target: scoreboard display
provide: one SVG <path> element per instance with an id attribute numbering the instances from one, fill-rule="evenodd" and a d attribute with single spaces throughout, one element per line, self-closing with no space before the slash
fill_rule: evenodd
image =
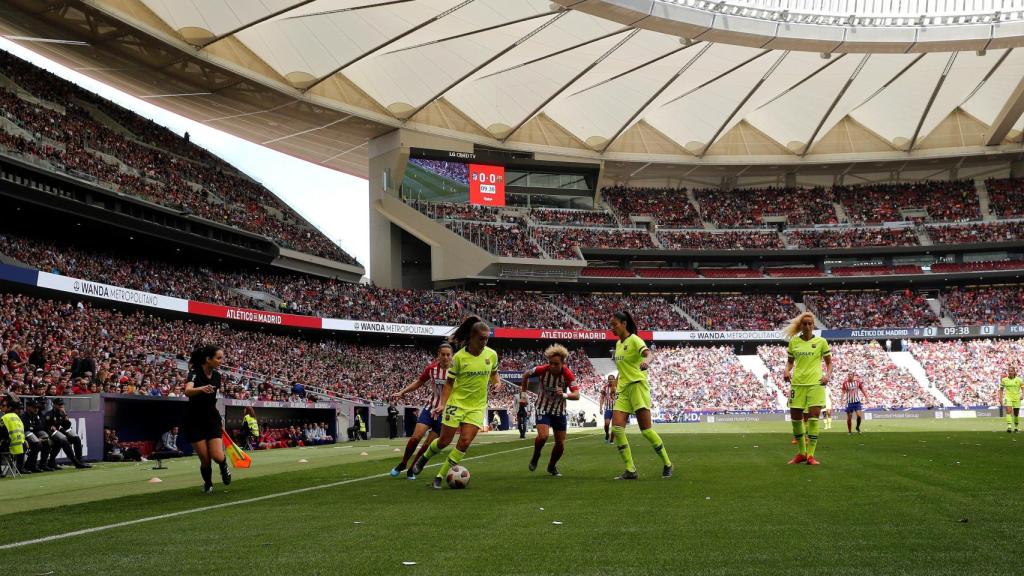
<path id="1" fill-rule="evenodd" d="M 505 206 L 505 175 L 503 166 L 476 164 L 469 164 L 469 203 L 474 205 L 499 206 Z"/>
<path id="2" fill-rule="evenodd" d="M 448 202 L 500 207 L 505 205 L 505 168 L 501 163 L 501 159 L 490 155 L 482 155 L 474 153 L 442 151 L 412 148 L 402 182 L 402 192 L 406 197 L 426 202 Z"/>

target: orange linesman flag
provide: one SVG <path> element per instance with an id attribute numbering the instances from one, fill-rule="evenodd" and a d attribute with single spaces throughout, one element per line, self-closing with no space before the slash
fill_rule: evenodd
<path id="1" fill-rule="evenodd" d="M 235 468 L 250 468 L 252 464 L 251 458 L 241 449 L 234 443 L 226 431 L 222 431 L 222 438 L 225 451 Z"/>

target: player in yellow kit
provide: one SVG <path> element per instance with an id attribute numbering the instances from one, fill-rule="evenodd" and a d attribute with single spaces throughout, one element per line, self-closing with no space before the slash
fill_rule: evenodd
<path id="1" fill-rule="evenodd" d="M 790 460 L 790 464 L 806 463 L 810 465 L 818 465 L 815 454 L 820 428 L 820 416 L 822 409 L 826 404 L 827 386 L 832 370 L 832 362 L 829 344 L 824 338 L 814 335 L 815 320 L 814 315 L 809 312 L 804 312 L 792 320 L 782 333 L 790 340 L 787 351 L 787 362 L 783 378 L 791 384 L 789 404 L 793 433 L 800 450 L 796 456 Z M 805 433 L 804 416 L 806 412 L 807 417 L 806 432 L 807 443 L 803 441 Z M 822 360 L 826 366 L 823 374 L 822 370 Z"/>
<path id="2" fill-rule="evenodd" d="M 1021 401 L 1022 380 L 1017 374 L 1015 366 L 1010 366 L 1008 370 L 1007 376 L 1001 379 L 999 391 L 999 396 L 1000 404 L 1003 408 L 1006 420 L 1008 433 L 1019 433 L 1019 416 Z"/>
<path id="3" fill-rule="evenodd" d="M 450 340 L 466 344 L 452 358 L 446 383 L 442 389 L 439 402 L 432 414 L 442 417 L 441 435 L 432 442 L 427 450 L 415 465 L 417 475 L 432 457 L 443 451 L 451 443 L 457 431 L 460 436 L 456 448 L 449 454 L 432 483 L 432 488 L 441 489 L 449 468 L 459 463 L 484 423 L 489 385 L 493 385 L 497 393 L 503 386 L 498 375 L 498 354 L 487 345 L 491 328 L 478 317 L 470 316 L 464 320 L 452 335 Z"/>
<path id="4" fill-rule="evenodd" d="M 625 471 L 615 479 L 630 480 L 638 479 L 638 474 L 634 464 L 625 429 L 630 414 L 635 414 L 642 435 L 652 446 L 663 462 L 662 478 L 671 478 L 673 471 L 673 466 L 660 437 L 652 427 L 651 401 L 647 370 L 653 354 L 638 335 L 636 322 L 628 311 L 620 311 L 613 314 L 611 321 L 611 329 L 618 338 L 615 346 L 614 361 L 618 370 L 617 390 L 618 394 L 613 406 L 612 423 L 612 436 L 619 453 L 625 465 Z"/>

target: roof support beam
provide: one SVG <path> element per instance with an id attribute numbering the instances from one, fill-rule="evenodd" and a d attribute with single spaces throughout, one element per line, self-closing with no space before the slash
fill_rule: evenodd
<path id="1" fill-rule="evenodd" d="M 558 90 L 549 96 L 518 123 L 505 137 L 500 140 L 504 143 L 513 135 L 527 122 L 543 109 L 549 103 L 560 95 L 577 81 L 636 35 L 641 30 L 637 29 L 633 29 L 622 39 L 609 49 L 561 86 Z"/>
<path id="2" fill-rule="evenodd" d="M 547 12 L 531 15 L 492 25 L 448 36 L 393 50 L 384 55 L 392 54 L 438 44 L 457 39 L 505 27 L 524 22 L 529 21 L 563 12 L 562 10 L 552 10 Z"/>
<path id="3" fill-rule="evenodd" d="M 713 45 L 709 44 L 705 44 L 696 55 L 691 58 L 655 92 L 632 114 L 626 122 L 621 125 L 601 150 L 603 154 L 617 139 L 654 101 L 698 60 Z"/>
<path id="4" fill-rule="evenodd" d="M 1001 56 L 996 61 L 992 67 L 969 95 L 963 100 L 959 106 L 961 107 L 972 98 L 975 96 L 1000 67 L 1005 60 L 1013 52 L 1013 47 L 1005 50 Z"/>
<path id="5" fill-rule="evenodd" d="M 227 37 L 234 35 L 289 11 L 296 9 L 315 1 L 317 0 L 303 0 L 276 11 L 270 13 L 253 21 L 243 24 L 231 30 L 204 41 L 197 44 L 198 48 L 202 49 Z"/>
<path id="6" fill-rule="evenodd" d="M 1021 77 L 1007 99 L 984 136 L 984 142 L 986 146 L 993 146 L 1001 144 L 1005 139 L 1024 111 L 1024 77 Z"/>
<path id="7" fill-rule="evenodd" d="M 804 156 L 808 153 L 824 124 L 831 115 L 835 108 L 866 64 L 870 58 L 871 54 L 865 54 L 839 91 L 833 99 L 830 105 L 817 124 L 813 132 L 799 155 Z"/>
<path id="8" fill-rule="evenodd" d="M 662 108 L 671 104 L 715 82 L 767 54 L 773 50 L 762 50 L 761 52 L 741 62 L 690 90 L 672 99 L 661 105 Z"/>
<path id="9" fill-rule="evenodd" d="M 777 60 L 772 65 L 754 85 L 726 118 L 706 144 L 697 157 L 703 157 L 735 116 L 777 68 L 791 52 L 787 50 L 781 54 Z"/>
<path id="10" fill-rule="evenodd" d="M 662 60 L 699 43 L 699 41 L 692 44 L 676 48 L 666 53 L 646 61 L 620 73 L 587 87 L 573 93 L 569 96 L 574 96 L 598 87 L 618 79 Z"/>
<path id="11" fill-rule="evenodd" d="M 481 77 L 482 79 L 497 75 L 520 68 L 557 56 L 602 40 L 621 33 L 631 29 L 630 27 L 624 27 L 617 30 L 609 32 L 588 40 L 560 49 L 556 51 L 492 73 Z"/>
<path id="12" fill-rule="evenodd" d="M 324 82 L 331 77 L 352 65 L 364 59 L 374 53 L 386 47 L 451 14 L 474 1 L 475 0 L 464 0 L 463 2 L 420 23 L 406 30 L 399 34 L 388 39 L 341 64 L 303 89 L 303 93 L 307 92 Z"/>
<path id="13" fill-rule="evenodd" d="M 452 82 L 428 99 L 414 110 L 407 118 L 412 118 L 431 103 L 442 97 L 451 90 L 482 69 L 496 60 L 527 41 L 535 35 L 554 23 L 559 19 L 568 14 L 568 11 L 564 11 L 557 14 L 552 18 L 541 25 L 498 52 Z"/>
<path id="14" fill-rule="evenodd" d="M 932 91 L 915 129 L 909 145 L 906 151 L 911 151 L 918 140 L 923 124 L 927 117 L 935 100 L 943 85 L 959 53 L 954 51 L 950 56 L 945 66 Z"/>
<path id="15" fill-rule="evenodd" d="M 376 3 L 351 7 L 315 12 L 287 17 L 285 19 L 289 20 L 306 18 L 310 17 L 325 16 L 362 10 L 416 1 L 414 0 L 386 0 Z"/>

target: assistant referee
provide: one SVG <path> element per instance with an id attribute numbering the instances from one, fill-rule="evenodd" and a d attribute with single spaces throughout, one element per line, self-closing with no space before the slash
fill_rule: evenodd
<path id="1" fill-rule="evenodd" d="M 222 440 L 223 427 L 221 417 L 216 406 L 216 398 L 221 385 L 221 375 L 217 370 L 222 364 L 225 352 L 217 345 L 201 344 L 192 353 L 190 359 L 190 372 L 184 393 L 189 399 L 186 409 L 185 426 L 186 437 L 200 460 L 200 471 L 204 483 L 203 488 L 204 493 L 211 493 L 213 489 L 211 461 L 218 463 L 223 484 L 230 485 L 231 475 L 228 468 Z"/>

